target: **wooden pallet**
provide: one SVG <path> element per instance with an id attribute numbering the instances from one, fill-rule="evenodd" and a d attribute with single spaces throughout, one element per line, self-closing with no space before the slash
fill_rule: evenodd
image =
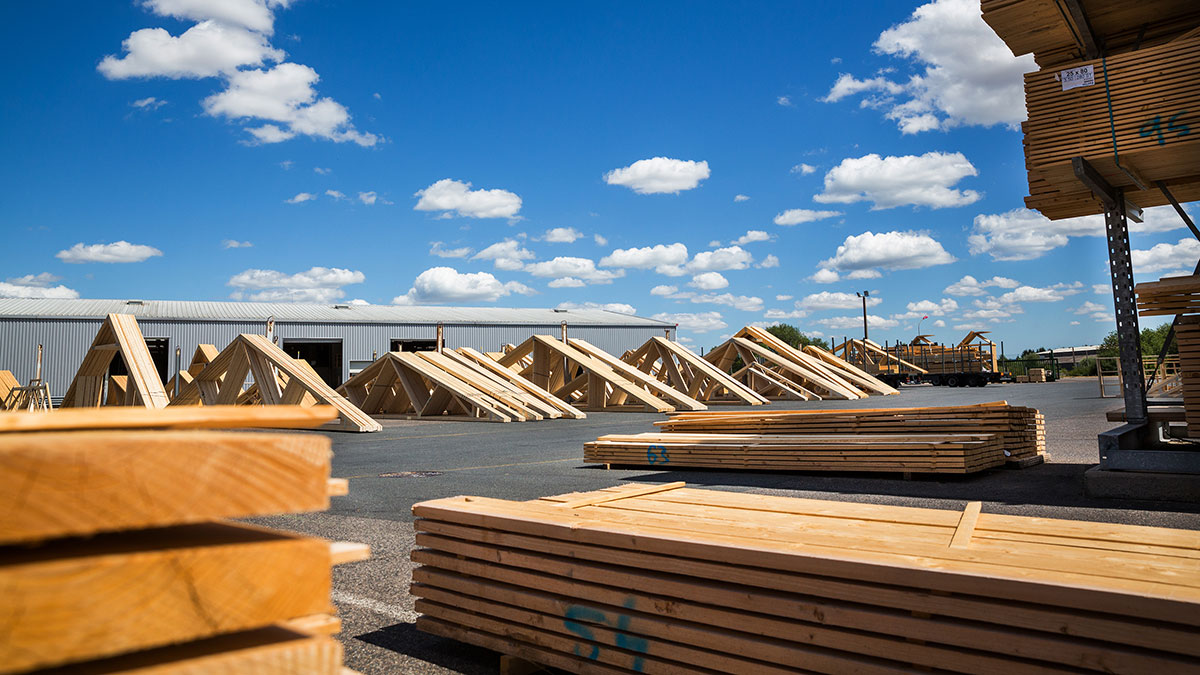
<path id="1" fill-rule="evenodd" d="M 67 665 L 81 672 L 293 672 L 340 673 L 341 648 L 327 636 L 339 628 L 330 603 L 331 566 L 366 558 L 366 546 L 305 537 L 216 519 L 324 509 L 331 494 L 345 494 L 346 483 L 329 479 L 330 440 L 321 435 L 229 432 L 214 427 L 245 428 L 265 420 L 257 409 L 193 408 L 173 410 L 97 409 L 7 416 L 0 434 L 0 480 L 21 488 L 0 495 L 0 588 L 4 589 L 4 611 L 0 613 L 0 674 Z M 266 425 L 303 421 L 310 426 L 335 417 L 334 409 L 278 409 Z"/>
<path id="2" fill-rule="evenodd" d="M 654 423 L 664 432 L 721 434 L 860 434 L 910 436 L 914 434 L 944 434 L 948 435 L 981 433 L 996 434 L 1006 461 L 1016 461 L 1043 454 L 1046 448 L 1044 416 L 1033 408 L 1013 406 L 1000 402 L 962 406 L 793 411 L 674 413 L 667 420 Z"/>
<path id="3" fill-rule="evenodd" d="M 986 514 L 975 501 L 962 512 L 812 500 L 637 484 L 522 503 L 468 496 L 415 504 L 417 543 L 412 591 L 419 599 L 417 628 L 575 672 L 717 673 L 854 672 L 895 673 L 922 670 L 971 673 L 1126 672 L 1185 672 L 1200 658 L 1200 534 L 1190 531 Z"/>
<path id="4" fill-rule="evenodd" d="M 110 314 L 106 318 L 94 339 L 64 397 L 61 407 L 98 407 L 103 401 L 103 390 L 113 358 L 119 354 L 123 360 L 128 374 L 126 382 L 125 397 L 121 404 L 157 408 L 167 407 L 168 397 L 136 320 L 132 315 Z"/>

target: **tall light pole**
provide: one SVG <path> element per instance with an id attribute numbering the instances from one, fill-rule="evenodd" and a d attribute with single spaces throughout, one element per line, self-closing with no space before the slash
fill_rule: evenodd
<path id="1" fill-rule="evenodd" d="M 867 299 L 869 296 L 869 291 L 864 291 L 860 293 L 856 291 L 856 295 L 862 299 L 863 309 L 864 344 L 868 339 L 867 310 Z"/>

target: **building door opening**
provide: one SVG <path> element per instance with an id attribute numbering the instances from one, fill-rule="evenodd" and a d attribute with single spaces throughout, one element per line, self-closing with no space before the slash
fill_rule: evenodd
<path id="1" fill-rule="evenodd" d="M 342 352 L 342 340 L 311 340 L 283 339 L 282 344 L 283 351 L 291 357 L 307 361 L 318 375 L 332 388 L 340 387 L 343 369 Z"/>
<path id="2" fill-rule="evenodd" d="M 411 352 L 418 351 L 436 351 L 436 340 L 412 339 L 400 340 L 402 339 L 392 339 L 390 342 L 390 351 L 396 352 L 397 351 Z"/>
<path id="3" fill-rule="evenodd" d="M 146 344 L 161 382 L 165 383 L 170 379 L 169 371 L 170 355 L 169 338 L 145 338 Z M 123 358 L 118 351 L 110 363 L 108 372 L 108 376 L 125 376 L 129 374 Z"/>

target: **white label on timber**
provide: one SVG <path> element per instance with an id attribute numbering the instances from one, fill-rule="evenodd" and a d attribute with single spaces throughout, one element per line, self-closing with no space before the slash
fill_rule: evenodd
<path id="1" fill-rule="evenodd" d="M 1093 65 L 1087 65 L 1081 67 L 1064 70 L 1056 74 L 1056 79 L 1060 81 L 1064 91 L 1079 87 L 1091 86 L 1095 84 Z"/>

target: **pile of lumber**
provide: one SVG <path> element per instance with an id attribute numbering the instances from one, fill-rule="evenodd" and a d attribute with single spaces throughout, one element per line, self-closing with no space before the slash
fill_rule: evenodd
<path id="1" fill-rule="evenodd" d="M 1200 538 L 1191 531 L 981 513 L 979 501 L 957 511 L 834 502 L 638 484 L 522 502 L 477 497 L 441 499 L 416 504 L 413 587 L 420 630 L 576 673 L 897 673 L 904 672 L 1019 673 L 1078 672 L 1164 673 L 1193 671 L 1200 655 Z"/>
<path id="2" fill-rule="evenodd" d="M 534 335 L 520 345 L 508 349 L 497 361 L 502 366 L 510 369 L 555 397 L 585 411 L 620 411 L 671 412 L 675 410 L 704 410 L 708 407 L 702 402 L 660 380 L 657 376 L 649 374 L 582 340 L 570 339 L 563 341 L 547 335 Z"/>
<path id="3" fill-rule="evenodd" d="M 1200 199 L 1200 137 L 1195 133 L 1200 117 L 1195 102 L 1200 93 L 1200 11 L 1193 2 L 1165 0 L 1131 3 L 1118 0 L 1092 0 L 1087 3 L 1062 3 L 1055 0 L 985 0 L 982 4 L 983 17 L 1017 55 L 1032 53 L 1042 69 L 1024 75 L 1028 119 L 1022 126 L 1030 192 L 1025 204 L 1053 220 L 1102 213 L 1104 207 L 1076 176 L 1071 158 L 1084 157 L 1111 186 L 1126 190 L 1125 198 L 1134 206 L 1143 208 L 1171 203 L 1156 183 L 1162 181 L 1180 203 Z"/>
<path id="4" fill-rule="evenodd" d="M 856 400 L 872 395 L 889 395 L 899 392 L 872 375 L 825 350 L 809 345 L 800 350 L 794 348 L 767 331 L 753 326 L 746 326 L 729 340 L 708 352 L 704 358 L 722 372 L 728 374 L 759 394 L 770 399 L 813 400 L 831 399 Z"/>
<path id="5" fill-rule="evenodd" d="M 341 386 L 338 391 L 370 415 L 379 418 L 395 417 L 444 418 L 451 416 L 467 419 L 503 422 L 566 418 L 581 419 L 587 416 L 566 402 L 557 398 L 481 353 L 469 348 L 456 350 L 408 352 L 389 352 L 362 370 Z"/>
<path id="6" fill-rule="evenodd" d="M 1174 277 L 1166 277 L 1154 282 L 1139 283 L 1135 285 L 1135 295 L 1139 315 L 1146 316 L 1189 314 L 1200 313 L 1200 274 Z"/>
<path id="7" fill-rule="evenodd" d="M 1180 371 L 1185 420 L 1187 424 L 1189 437 L 1200 437 L 1200 316 L 1191 315 L 1180 317 L 1176 326 L 1176 337 L 1180 354 Z"/>
<path id="8" fill-rule="evenodd" d="M 1037 409 L 1011 405 L 1004 401 L 976 405 L 842 410 L 795 411 L 677 413 L 655 424 L 667 433 L 746 434 L 851 434 L 911 436 L 921 434 L 994 434 L 1000 442 L 1004 457 L 1010 461 L 1019 461 L 1044 456 L 1046 446 L 1044 417 Z"/>
<path id="9" fill-rule="evenodd" d="M 1003 445 L 996 435 L 979 433 L 888 435 L 834 433 L 793 435 L 779 434 L 681 433 L 607 434 L 584 444 L 584 461 L 608 465 L 747 470 L 940 473 L 968 474 L 1005 465 Z"/>
<path id="10" fill-rule="evenodd" d="M 1028 368 L 1028 374 L 1029 382 L 1034 383 L 1043 383 L 1047 382 L 1047 374 L 1045 368 Z"/>
<path id="11" fill-rule="evenodd" d="M 312 427 L 336 417 L 334 409 L 287 407 L 265 409 L 212 407 L 177 409 L 112 408 L 68 410 L 47 414 L 19 413 L 0 417 L 0 482 L 18 489 L 0 491 L 0 586 L 5 592 L 0 617 L 0 672 L 11 673 L 68 665 L 76 672 L 275 672 L 342 673 L 342 647 L 331 635 L 340 629 L 330 601 L 332 565 L 366 558 L 366 548 L 235 523 L 224 519 L 327 509 L 331 494 L 346 494 L 346 482 L 330 480 L 330 440 L 323 435 L 225 431 L 221 429 Z"/>
<path id="12" fill-rule="evenodd" d="M 767 404 L 771 401 L 735 379 L 681 344 L 662 337 L 652 337 L 640 347 L 625 354 L 622 360 L 640 371 L 654 376 L 671 387 L 693 398 L 707 403 L 716 402 L 755 405 Z"/>

